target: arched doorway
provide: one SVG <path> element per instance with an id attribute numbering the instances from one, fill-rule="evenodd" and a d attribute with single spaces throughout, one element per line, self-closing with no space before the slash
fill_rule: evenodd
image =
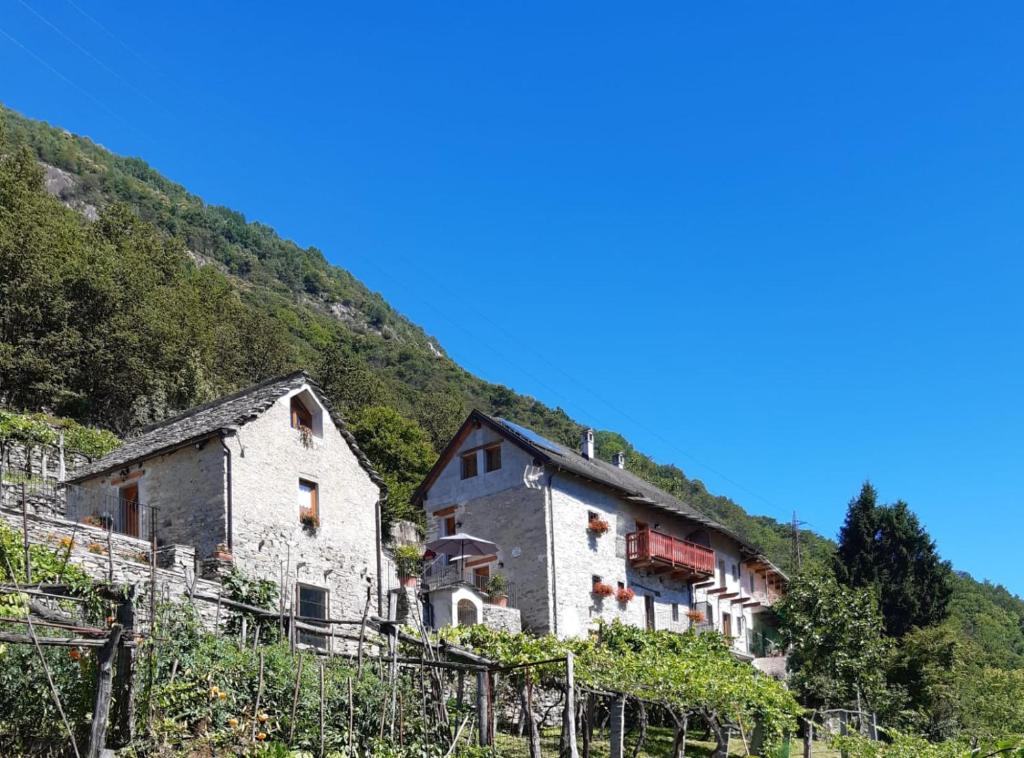
<path id="1" fill-rule="evenodd" d="M 470 599 L 463 599 L 458 601 L 457 606 L 457 620 L 459 626 L 471 626 L 480 623 L 477 606 Z"/>

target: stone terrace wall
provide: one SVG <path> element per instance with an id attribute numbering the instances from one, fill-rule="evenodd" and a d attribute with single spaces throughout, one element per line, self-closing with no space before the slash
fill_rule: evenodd
<path id="1" fill-rule="evenodd" d="M 71 477 L 76 470 L 92 461 L 91 457 L 75 452 L 67 451 L 55 446 L 36 446 L 28 450 L 22 445 L 10 442 L 4 446 L 3 454 L 0 458 L 0 466 L 5 474 L 9 473 L 41 479 L 59 480 L 61 457 L 63 456 L 66 476 Z"/>
<path id="2" fill-rule="evenodd" d="M 148 623 L 148 596 L 151 572 L 149 561 L 150 544 L 145 540 L 117 534 L 108 534 L 107 530 L 58 518 L 33 514 L 28 517 L 29 539 L 31 543 L 49 546 L 56 551 L 66 549 L 61 546 L 62 537 L 74 540 L 69 563 L 80 567 L 96 581 L 139 585 L 140 595 L 137 609 L 142 624 Z M 196 580 L 192 549 L 175 547 L 158 553 L 158 564 L 164 556 L 168 568 L 156 568 L 157 600 L 184 598 L 193 582 L 196 593 L 215 596 L 221 592 L 220 583 L 203 579 Z M 216 604 L 197 600 L 195 606 L 204 625 L 212 630 L 216 616 Z M 2 521 L 20 533 L 22 529 L 22 513 L 4 506 L 0 511 Z"/>

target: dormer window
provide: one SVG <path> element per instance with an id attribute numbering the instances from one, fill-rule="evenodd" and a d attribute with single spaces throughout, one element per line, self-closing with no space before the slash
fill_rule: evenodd
<path id="1" fill-rule="evenodd" d="M 313 423 L 313 419 L 312 415 L 298 396 L 291 397 L 291 427 L 295 429 L 307 429 L 312 430 Z"/>
<path id="2" fill-rule="evenodd" d="M 289 402 L 290 426 L 299 432 L 308 448 L 312 442 L 313 438 L 323 438 L 323 410 L 319 402 L 309 389 L 305 389 L 290 397 Z"/>

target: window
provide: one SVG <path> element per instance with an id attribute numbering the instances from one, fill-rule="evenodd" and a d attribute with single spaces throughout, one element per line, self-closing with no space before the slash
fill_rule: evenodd
<path id="1" fill-rule="evenodd" d="M 300 398 L 296 396 L 291 398 L 290 406 L 291 412 L 291 427 L 297 429 L 303 428 L 312 430 L 313 426 L 313 420 L 312 415 Z"/>
<path id="2" fill-rule="evenodd" d="M 310 519 L 319 522 L 318 484 L 304 479 L 299 479 L 298 484 L 298 496 L 299 514 L 300 520 L 305 521 Z"/>
<path id="3" fill-rule="evenodd" d="M 720 587 L 725 587 L 727 578 L 726 573 L 726 563 L 724 560 L 720 560 L 719 563 Z"/>
<path id="4" fill-rule="evenodd" d="M 476 452 L 472 452 L 464 455 L 461 458 L 461 477 L 463 480 L 475 477 L 478 473 Z"/>
<path id="5" fill-rule="evenodd" d="M 734 580 L 738 581 L 740 578 L 740 570 L 738 564 L 734 563 L 732 566 L 732 572 Z"/>
<path id="6" fill-rule="evenodd" d="M 620 590 L 624 590 L 625 588 L 625 583 L 621 581 L 617 582 L 617 589 Z"/>
<path id="7" fill-rule="evenodd" d="M 501 444 L 486 448 L 484 449 L 485 458 L 485 471 L 490 472 L 498 470 L 501 468 Z"/>
<path id="8" fill-rule="evenodd" d="M 671 609 L 672 613 L 672 622 L 679 622 L 679 607 L 678 603 L 672 603 Z"/>
<path id="9" fill-rule="evenodd" d="M 648 631 L 654 631 L 656 627 L 655 620 L 655 612 L 654 597 L 651 595 L 645 595 L 645 626 Z"/>
<path id="10" fill-rule="evenodd" d="M 444 523 L 444 536 L 450 536 L 456 534 L 457 528 L 457 524 L 455 516 L 450 516 L 445 518 Z"/>
<path id="11" fill-rule="evenodd" d="M 752 595 L 755 590 L 755 577 L 752 572 L 748 577 L 749 590 Z"/>
<path id="12" fill-rule="evenodd" d="M 319 623 L 328 619 L 328 591 L 322 588 L 301 584 L 297 584 L 296 591 L 297 614 L 305 624 L 327 627 L 326 623 Z M 303 630 L 297 630 L 297 641 L 302 644 L 310 645 L 322 649 L 326 647 L 326 637 L 320 634 Z"/>
<path id="13" fill-rule="evenodd" d="M 587 522 L 590 523 L 598 519 L 598 515 L 596 512 L 587 510 Z"/>

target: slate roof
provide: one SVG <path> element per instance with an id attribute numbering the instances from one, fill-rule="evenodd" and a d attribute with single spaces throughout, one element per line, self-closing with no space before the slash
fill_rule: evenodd
<path id="1" fill-rule="evenodd" d="M 695 507 L 681 500 L 628 471 L 603 460 L 586 458 L 577 451 L 545 438 L 529 429 L 475 410 L 466 422 L 477 420 L 487 424 L 532 454 L 544 463 L 614 490 L 627 500 L 647 505 L 682 516 L 701 525 L 726 535 L 735 540 L 747 551 L 754 555 L 760 555 L 762 551 L 722 524 Z M 442 465 L 447 457 L 447 450 L 438 465 Z"/>
<path id="2" fill-rule="evenodd" d="M 370 477 L 382 489 L 382 496 L 386 495 L 386 487 L 339 416 L 334 412 L 320 389 L 303 370 L 289 374 L 271 379 L 191 409 L 179 415 L 145 427 L 136 436 L 126 440 L 119 448 L 76 471 L 70 482 L 78 482 L 156 455 L 171 451 L 221 432 L 231 434 L 239 427 L 259 416 L 285 394 L 306 384 L 324 407 Z"/>

